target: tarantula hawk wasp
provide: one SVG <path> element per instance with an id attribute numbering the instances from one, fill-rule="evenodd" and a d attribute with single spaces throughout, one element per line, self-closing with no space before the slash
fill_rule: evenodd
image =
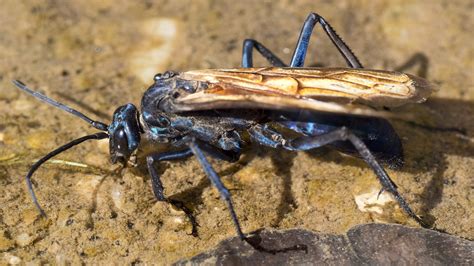
<path id="1" fill-rule="evenodd" d="M 231 162 L 238 160 L 244 143 L 240 134 L 247 132 L 252 142 L 265 146 L 293 151 L 305 151 L 328 145 L 344 153 L 362 158 L 374 172 L 382 186 L 382 190 L 392 194 L 406 214 L 423 226 L 428 226 L 415 213 L 398 191 L 396 186 L 379 162 L 383 162 L 394 168 L 403 165 L 403 151 L 400 139 L 389 122 L 378 114 L 375 107 L 393 107 L 412 102 L 422 102 L 431 94 L 432 89 L 428 82 L 412 75 L 395 72 L 365 69 L 350 49 L 323 18 L 312 12 L 305 21 L 289 66 L 262 44 L 252 39 L 243 42 L 242 68 L 232 69 L 198 70 L 179 73 L 167 72 L 154 76 L 154 83 L 144 94 L 141 101 L 141 112 L 131 103 L 121 106 L 115 111 L 110 125 L 93 120 L 81 113 L 28 88 L 19 81 L 13 81 L 17 87 L 43 101 L 81 118 L 100 131 L 74 140 L 52 151 L 33 165 L 26 176 L 26 182 L 34 203 L 40 212 L 44 214 L 34 193 L 31 181 L 32 174 L 45 162 L 54 156 L 85 141 L 93 139 L 109 139 L 111 162 L 126 164 L 131 155 L 136 152 L 143 138 L 157 146 L 165 143 L 174 147 L 172 151 L 148 154 L 146 160 L 154 194 L 159 201 L 167 201 L 156 166 L 158 162 L 184 159 L 194 155 L 212 184 L 216 187 L 227 205 L 237 233 L 242 240 L 246 239 L 234 209 L 230 193 L 210 164 L 205 155 Z M 312 30 L 318 22 L 347 62 L 349 68 L 303 68 Z M 253 68 L 253 49 L 258 51 L 273 67 Z M 295 132 L 300 137 L 290 138 L 272 127 L 271 122 Z"/>

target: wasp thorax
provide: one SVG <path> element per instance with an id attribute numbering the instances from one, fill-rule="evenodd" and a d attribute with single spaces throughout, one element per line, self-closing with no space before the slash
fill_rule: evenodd
<path id="1" fill-rule="evenodd" d="M 137 149 L 140 142 L 140 129 L 138 116 L 139 114 L 137 108 L 132 104 L 127 104 L 120 107 L 114 112 L 113 119 L 108 131 L 110 137 L 109 142 L 109 149 L 112 163 L 120 162 L 121 164 L 126 164 L 133 152 Z"/>

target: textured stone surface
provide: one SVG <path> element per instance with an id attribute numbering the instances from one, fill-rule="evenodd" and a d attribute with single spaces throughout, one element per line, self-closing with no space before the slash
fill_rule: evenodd
<path id="1" fill-rule="evenodd" d="M 256 250 L 252 246 L 236 237 L 222 241 L 215 249 L 196 256 L 187 261 L 178 261 L 176 265 L 204 264 L 213 265 L 300 265 L 304 264 L 321 265 L 471 265 L 474 261 L 474 242 L 431 230 L 412 228 L 397 225 L 379 224 L 367 224 L 353 227 L 344 235 L 315 233 L 300 229 L 294 229 L 283 231 L 270 231 L 264 230 L 256 233 L 253 238 L 259 240 L 251 242 L 261 250 Z"/>

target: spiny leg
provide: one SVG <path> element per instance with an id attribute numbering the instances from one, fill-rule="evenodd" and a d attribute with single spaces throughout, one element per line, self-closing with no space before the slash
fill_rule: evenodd
<path id="1" fill-rule="evenodd" d="M 253 49 L 255 48 L 272 66 L 279 67 L 284 67 L 288 66 L 271 51 L 258 41 L 251 39 L 247 39 L 243 41 L 242 61 L 241 65 L 245 68 L 249 68 L 253 67 Z"/>
<path id="2" fill-rule="evenodd" d="M 193 139 L 189 141 L 188 145 L 191 150 L 198 160 L 206 174 L 212 183 L 218 190 L 222 198 L 226 203 L 230 212 L 231 217 L 233 221 L 238 235 L 241 240 L 245 240 L 246 238 L 243 233 L 238 219 L 234 209 L 230 193 L 223 183 L 218 175 L 212 167 L 204 155 L 196 140 Z"/>
<path id="3" fill-rule="evenodd" d="M 334 131 L 318 136 L 302 137 L 289 141 L 288 145 L 291 149 L 300 150 L 308 150 L 320 147 L 336 141 L 350 141 L 357 150 L 365 162 L 372 168 L 383 187 L 382 190 L 390 192 L 395 198 L 401 207 L 406 213 L 423 227 L 429 227 L 422 219 L 418 217 L 398 191 L 395 183 L 390 178 L 382 166 L 377 161 L 370 151 L 361 139 L 352 133 L 347 128 L 343 127 Z"/>
<path id="4" fill-rule="evenodd" d="M 430 227 L 417 216 L 397 190 L 397 186 L 390 178 L 384 169 L 377 161 L 370 151 L 361 139 L 352 133 L 347 128 L 342 127 L 328 133 L 316 136 L 305 136 L 290 140 L 285 139 L 281 134 L 269 127 L 261 126 L 249 129 L 249 133 L 253 139 L 264 145 L 276 148 L 281 147 L 290 150 L 309 150 L 321 147 L 337 141 L 350 141 L 364 160 L 373 170 L 382 185 L 382 189 L 380 193 L 384 191 L 391 192 L 401 207 L 406 213 L 423 227 Z"/>
<path id="5" fill-rule="evenodd" d="M 346 61 L 348 65 L 352 68 L 363 68 L 362 65 L 354 54 L 341 38 L 337 34 L 330 24 L 326 22 L 324 18 L 315 13 L 311 13 L 307 18 L 304 24 L 302 29 L 294 52 L 292 58 L 290 65 L 292 67 L 303 67 L 311 35 L 315 25 L 319 22 L 326 33 L 333 43 L 337 48 Z"/>

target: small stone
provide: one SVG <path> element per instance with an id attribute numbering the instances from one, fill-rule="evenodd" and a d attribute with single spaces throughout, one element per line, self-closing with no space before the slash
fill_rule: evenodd
<path id="1" fill-rule="evenodd" d="M 34 237 L 27 233 L 22 233 L 18 235 L 15 238 L 16 243 L 20 246 L 23 247 L 30 245 L 34 240 Z"/>
<path id="2" fill-rule="evenodd" d="M 4 254 L 4 258 L 8 263 L 8 264 L 12 265 L 16 265 L 20 264 L 22 260 L 18 257 L 14 255 L 13 255 L 10 253 L 6 253 Z"/>
<path id="3" fill-rule="evenodd" d="M 381 193 L 379 197 L 379 190 L 374 189 L 369 192 L 357 195 L 354 198 L 357 205 L 360 211 L 372 213 L 380 215 L 383 213 L 383 206 L 390 202 L 394 202 L 394 200 L 389 193 Z"/>
<path id="4" fill-rule="evenodd" d="M 122 191 L 121 186 L 117 185 L 113 187 L 111 191 L 111 197 L 114 204 L 116 208 L 121 209 L 123 209 L 123 203 L 122 196 L 123 192 Z"/>

